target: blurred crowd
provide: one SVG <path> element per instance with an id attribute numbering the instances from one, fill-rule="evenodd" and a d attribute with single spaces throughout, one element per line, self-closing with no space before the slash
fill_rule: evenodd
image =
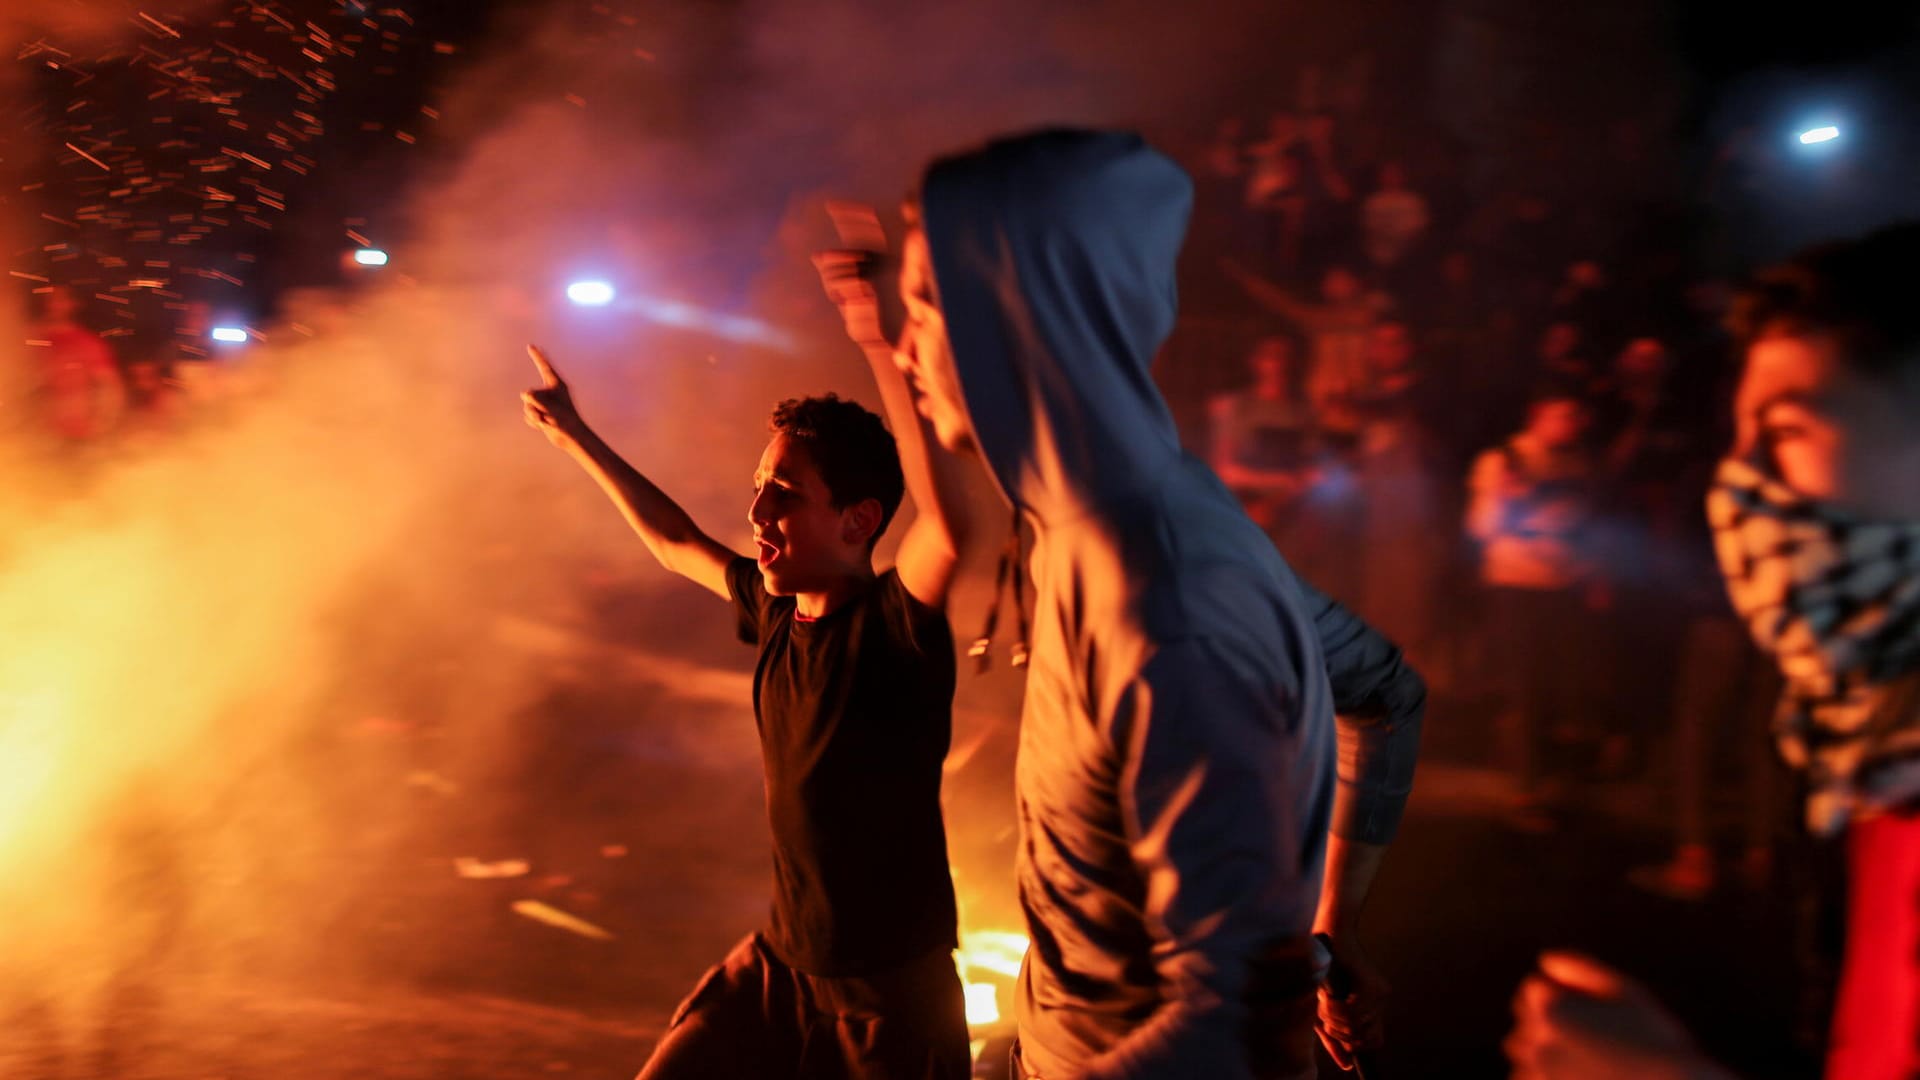
<path id="1" fill-rule="evenodd" d="M 1775 694 L 1718 581 L 1702 505 L 1715 465 L 1731 441 L 1728 401 L 1738 369 L 1722 325 L 1730 284 L 1689 269 L 1713 264 L 1686 199 L 1647 197 L 1641 155 L 1621 154 L 1621 176 L 1537 189 L 1469 181 L 1466 156 L 1425 131 L 1371 111 L 1365 80 L 1335 82 L 1308 68 L 1291 103 L 1192 133 L 1185 158 L 1197 187 L 1182 301 L 1188 314 L 1158 369 L 1194 450 L 1206 457 L 1299 572 L 1394 637 L 1427 675 L 1439 707 L 1494 721 L 1473 746 L 1510 779 L 1510 825 L 1541 833 L 1608 792 L 1651 782 L 1670 795 L 1673 860 L 1635 873 L 1637 883 L 1671 896 L 1700 897 L 1730 875 L 1765 879 L 1777 807 L 1765 718 Z M 1736 773 L 1739 814 L 1716 814 L 1715 776 Z M 1576 191 L 1642 192 L 1599 204 Z"/>

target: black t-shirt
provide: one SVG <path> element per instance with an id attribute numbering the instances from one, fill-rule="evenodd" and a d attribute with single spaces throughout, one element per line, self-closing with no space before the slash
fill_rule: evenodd
<path id="1" fill-rule="evenodd" d="M 944 758 L 949 748 L 956 662 L 951 631 L 944 614 L 915 601 L 892 571 L 878 577 L 867 591 L 817 620 L 797 619 L 794 598 L 769 596 L 756 562 L 741 557 L 728 568 L 729 587 L 739 615 L 741 640 L 761 648 L 754 683 L 755 711 L 762 745 L 768 810 L 773 839 L 774 881 L 770 943 L 781 958 L 797 970 L 820 975 L 864 975 L 888 970 L 937 949 L 955 948 L 957 919 L 939 798 Z"/>

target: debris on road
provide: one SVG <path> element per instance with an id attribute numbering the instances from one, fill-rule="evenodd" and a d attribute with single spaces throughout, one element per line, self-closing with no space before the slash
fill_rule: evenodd
<path id="1" fill-rule="evenodd" d="M 519 900 L 510 905 L 513 911 L 530 919 L 595 940 L 614 941 L 614 935 L 605 929 L 537 900 Z"/>
<path id="2" fill-rule="evenodd" d="M 523 877 L 530 872 L 531 866 L 526 860 L 512 859 L 489 862 L 470 857 L 463 856 L 453 859 L 454 868 L 460 877 L 471 879 L 494 879 Z"/>

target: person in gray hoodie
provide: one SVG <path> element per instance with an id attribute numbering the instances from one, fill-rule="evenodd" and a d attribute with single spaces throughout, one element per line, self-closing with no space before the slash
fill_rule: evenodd
<path id="1" fill-rule="evenodd" d="M 900 285 L 908 322 L 898 352 L 923 410 L 945 447 L 973 450 L 1034 533 L 1035 616 L 1016 777 L 1020 833 L 1016 880 L 1033 942 L 1018 986 L 1019 1066 L 1024 1077 L 1310 1077 L 1317 969 L 1310 933 L 1323 930 L 1352 991 L 1321 998 L 1321 1032 L 1336 1056 L 1377 1042 L 1384 987 L 1354 940 L 1360 909 L 1411 787 L 1425 689 L 1391 644 L 1299 580 L 1210 469 L 1184 452 L 1148 365 L 1176 321 L 1175 267 L 1191 205 L 1191 183 L 1176 165 L 1131 134 L 1054 130 L 1008 139 L 931 166 L 904 249 Z M 1348 717 L 1336 741 L 1335 702 Z"/>

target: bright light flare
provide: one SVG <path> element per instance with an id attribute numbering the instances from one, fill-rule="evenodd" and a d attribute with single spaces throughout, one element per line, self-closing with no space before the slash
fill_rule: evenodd
<path id="1" fill-rule="evenodd" d="M 389 261 L 389 256 L 387 252 L 377 249 L 367 248 L 358 250 L 353 254 L 354 261 L 359 265 L 366 267 L 381 267 L 387 265 Z"/>
<path id="2" fill-rule="evenodd" d="M 997 987 L 988 983 L 967 983 L 964 988 L 966 1021 L 970 1027 L 997 1024 L 1001 1018 L 997 997 Z"/>
<path id="3" fill-rule="evenodd" d="M 609 283 L 602 281 L 581 281 L 570 284 L 567 288 L 566 293 L 570 301 L 580 306 L 604 306 L 611 303 L 616 295 L 614 287 Z"/>
<path id="4" fill-rule="evenodd" d="M 210 335 L 213 341 L 230 344 L 246 343 L 249 339 L 249 335 L 247 330 L 243 328 L 222 326 L 213 328 Z"/>
<path id="5" fill-rule="evenodd" d="M 729 340 L 792 351 L 798 348 L 798 344 L 787 332 L 752 317 L 715 313 L 681 301 L 661 299 L 641 295 L 628 298 L 622 307 L 634 311 L 643 317 L 664 325 L 697 329 Z"/>
<path id="6" fill-rule="evenodd" d="M 999 999 L 1000 983 L 1017 979 L 1030 940 L 1024 935 L 1011 932 L 985 930 L 962 932 L 961 947 L 955 952 L 955 961 L 964 989 L 967 1022 L 971 1028 L 988 1027 L 1000 1023 L 1003 1017 Z"/>
<path id="7" fill-rule="evenodd" d="M 1837 126 L 1826 125 L 1812 128 L 1802 132 L 1798 137 L 1800 143 L 1804 145 L 1810 145 L 1829 142 L 1838 139 L 1840 135 L 1840 130 Z"/>
<path id="8" fill-rule="evenodd" d="M 0 725 L 0 856 L 15 854 L 24 832 L 54 816 L 53 808 L 58 800 L 57 779 L 70 762 L 74 724 L 66 702 L 60 701 L 52 688 L 36 688 L 28 693 L 12 693 L 0 698 L 6 721 Z"/>
<path id="9" fill-rule="evenodd" d="M 986 930 L 964 932 L 958 954 L 963 968 L 984 970 L 1009 978 L 1017 978 L 1020 972 L 1021 964 L 1030 944 L 1026 936 L 1018 933 Z"/>

